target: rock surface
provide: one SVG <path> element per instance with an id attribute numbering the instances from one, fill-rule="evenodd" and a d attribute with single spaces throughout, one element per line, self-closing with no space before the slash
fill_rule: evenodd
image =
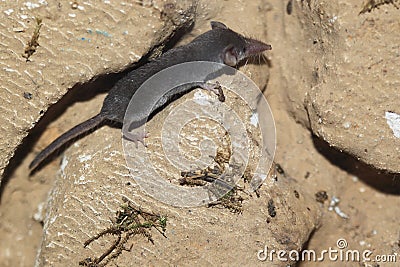
<path id="1" fill-rule="evenodd" d="M 291 57 L 296 63 L 282 61 L 282 77 L 287 87 L 288 105 L 294 117 L 304 125 L 310 128 L 314 134 L 339 150 L 347 152 L 358 159 L 378 169 L 394 173 L 400 173 L 400 141 L 388 123 L 386 112 L 400 114 L 399 86 L 400 80 L 397 70 L 400 63 L 400 53 L 397 44 L 400 40 L 400 36 L 392 33 L 400 31 L 399 25 L 393 18 L 398 16 L 398 11 L 391 5 L 382 6 L 375 12 L 357 15 L 361 10 L 360 1 L 342 1 L 338 2 L 324 1 L 302 1 L 293 7 L 297 10 L 289 20 L 291 27 L 284 28 L 285 45 L 276 48 L 285 51 L 285 56 Z"/>
<path id="2" fill-rule="evenodd" d="M 119 71 L 136 62 L 151 49 L 162 40 L 167 38 L 176 29 L 171 22 L 165 23 L 160 18 L 162 10 L 162 3 L 158 6 L 145 7 L 137 3 L 127 3 L 111 4 L 105 0 L 99 3 L 90 1 L 80 4 L 76 2 L 66 3 L 55 1 L 39 1 L 38 3 L 28 2 L 23 3 L 13 2 L 2 3 L 2 13 L 1 41 L 4 48 L 0 56 L 2 81 L 0 96 L 3 111 L 1 116 L 0 173 L 1 175 L 19 145 L 30 130 L 50 106 L 59 100 L 68 90 L 79 84 L 87 82 L 95 77 L 100 75 Z M 39 33 L 35 39 L 38 45 L 28 59 L 24 52 L 37 29 Z M 171 19 L 185 21 L 184 12 Z M 191 2 L 182 2 L 184 6 Z M 168 21 L 169 17 L 163 18 Z M 169 26 L 164 28 L 164 24 Z"/>
<path id="3" fill-rule="evenodd" d="M 362 7 L 361 1 L 292 1 L 292 15 L 286 14 L 287 0 L 241 2 L 230 1 L 201 1 L 197 9 L 196 25 L 183 43 L 208 30 L 210 20 L 219 20 L 238 31 L 272 44 L 266 64 L 244 66 L 240 69 L 263 89 L 275 116 L 277 143 L 275 160 L 282 168 L 276 179 L 271 175 L 260 188 L 260 197 L 244 195 L 243 214 L 235 214 L 227 209 L 207 208 L 179 209 L 162 204 L 144 194 L 129 175 L 122 150 L 120 129 L 104 127 L 77 141 L 66 150 L 61 162 L 53 161 L 37 173 L 28 175 L 28 164 L 39 151 L 66 130 L 99 112 L 104 95 L 93 91 L 116 77 L 107 74 L 125 69 L 145 54 L 157 55 L 162 47 L 157 46 L 176 29 L 160 17 L 171 14 L 183 15 L 160 1 L 144 1 L 140 3 L 82 2 L 77 7 L 52 1 L 1 3 L 1 43 L 6 49 L 0 54 L 3 80 L 0 96 L 3 109 L 2 118 L 1 168 L 3 172 L 15 150 L 15 155 L 6 169 L 1 190 L 0 221 L 0 260 L 4 266 L 32 265 L 36 259 L 37 265 L 77 265 L 79 261 L 100 256 L 115 239 L 111 236 L 102 237 L 84 249 L 83 243 L 89 238 L 110 226 L 124 196 L 145 210 L 168 215 L 166 238 L 153 229 L 154 246 L 141 236 L 130 239 L 132 250 L 123 252 L 114 262 L 122 266 L 159 265 L 270 265 L 269 259 L 260 262 L 256 254 L 265 248 L 290 250 L 335 248 L 340 237 L 347 239 L 349 249 L 373 248 L 374 254 L 388 254 L 398 250 L 398 222 L 395 215 L 398 211 L 400 188 L 397 176 L 382 173 L 377 169 L 399 172 L 398 139 L 395 134 L 396 114 L 400 114 L 396 93 L 399 78 L 395 74 L 398 55 L 398 35 L 388 33 L 390 29 L 396 29 L 398 12 L 392 5 L 384 5 L 370 13 L 357 16 Z M 35 17 L 41 17 L 43 21 L 37 49 L 28 62 L 21 56 L 35 29 Z M 170 109 L 181 102 L 176 102 L 154 118 L 149 126 L 150 132 L 155 134 Z M 343 262 L 303 262 L 300 266 L 343 266 Z M 329 201 L 334 197 L 339 198 L 338 210 L 328 211 Z M 315 193 L 326 193 L 329 200 L 317 202 Z M 43 114 L 43 118 L 21 145 L 21 141 Z M 275 257 L 274 266 L 286 266 L 289 262 L 280 262 Z M 168 173 L 173 171 L 165 163 L 157 162 Z M 201 124 L 192 134 L 201 134 Z M 187 94 L 181 101 L 192 98 L 194 94 Z M 386 112 L 392 113 L 390 127 Z M 330 146 L 346 152 L 342 153 Z"/>

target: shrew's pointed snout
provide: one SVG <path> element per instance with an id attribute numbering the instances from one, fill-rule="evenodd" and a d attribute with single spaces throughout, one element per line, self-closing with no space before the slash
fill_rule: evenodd
<path id="1" fill-rule="evenodd" d="M 267 50 L 271 50 L 272 48 L 272 46 L 268 44 L 262 42 L 255 39 L 247 38 L 245 38 L 246 46 L 245 52 L 246 54 L 245 56 L 247 57 L 256 55 L 261 53 Z"/>

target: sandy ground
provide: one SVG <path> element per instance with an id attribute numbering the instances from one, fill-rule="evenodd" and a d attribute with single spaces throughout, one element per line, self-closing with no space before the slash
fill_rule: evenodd
<path id="1" fill-rule="evenodd" d="M 353 17 L 343 10 L 361 11 L 363 4 L 359 1 L 339 1 L 338 5 L 322 1 L 293 1 L 292 14 L 287 14 L 287 1 L 259 1 L 245 5 L 239 1 L 224 1 L 217 5 L 205 4 L 189 39 L 207 30 L 210 19 L 218 19 L 237 31 L 265 40 L 273 45 L 273 50 L 267 55 L 269 64 L 258 66 L 245 65 L 242 70 L 262 88 L 267 87 L 264 93 L 270 105 L 275 119 L 277 135 L 275 162 L 280 165 L 284 173 L 278 173 L 279 183 L 262 185 L 260 198 L 250 198 L 244 201 L 243 214 L 233 214 L 227 210 L 204 208 L 188 212 L 160 205 L 128 187 L 123 176 L 116 182 L 123 192 L 134 192 L 140 199 L 135 203 L 170 213 L 171 221 L 168 241 L 163 241 L 161 236 L 154 233 L 155 245 L 149 245 L 144 238 L 134 241 L 141 249 L 123 253 L 119 266 L 152 265 L 214 265 L 229 264 L 271 266 L 271 262 L 257 260 L 257 251 L 265 248 L 306 249 L 320 252 L 325 249 L 371 251 L 372 257 L 382 255 L 400 262 L 400 230 L 397 216 L 400 204 L 400 186 L 398 174 L 385 172 L 381 169 L 391 165 L 391 170 L 400 168 L 396 163 L 396 158 L 389 164 L 381 163 L 377 169 L 350 155 L 358 149 L 342 152 L 332 147 L 330 141 L 342 139 L 342 132 L 337 133 L 340 139 L 325 138 L 329 128 L 324 132 L 312 124 L 319 119 L 314 117 L 305 96 L 306 88 L 314 87 L 316 83 L 307 67 L 312 57 L 306 40 L 313 44 L 312 37 L 325 20 L 332 17 L 330 12 L 347 15 L 339 16 L 341 28 L 337 35 L 317 35 L 326 45 L 325 50 L 311 51 L 314 56 L 328 59 L 323 63 L 329 63 L 329 56 L 323 56 L 338 50 L 329 50 L 329 44 L 333 47 L 345 39 L 341 34 L 346 25 L 367 25 L 385 28 L 379 23 L 397 21 L 399 12 L 392 4 L 384 5 L 368 14 Z M 1 186 L 0 225 L 0 266 L 33 266 L 39 250 L 42 246 L 42 257 L 54 258 L 57 251 L 51 251 L 48 240 L 43 240 L 43 226 L 49 193 L 54 187 L 71 186 L 65 177 L 71 177 L 84 168 L 77 163 L 60 172 L 60 158 L 54 160 L 33 175 L 28 174 L 28 166 L 33 157 L 52 140 L 82 120 L 83 115 L 88 118 L 96 113 L 105 96 L 104 91 L 98 94 L 96 86 L 105 85 L 102 81 L 92 84 L 83 85 L 84 90 L 73 89 L 58 103 L 50 108 L 44 117 L 19 147 L 5 172 Z M 87 137 L 77 146 L 72 145 L 66 153 L 70 160 L 84 151 L 89 154 L 102 149 L 99 140 L 119 138 L 119 130 L 107 127 L 93 134 L 93 140 Z M 395 262 L 331 261 L 326 257 L 323 262 L 307 261 L 299 262 L 297 266 L 397 266 Z M 328 71 L 321 70 L 322 84 L 328 84 L 336 78 L 334 68 Z M 277 218 L 272 218 L 266 204 L 270 198 L 278 200 Z M 91 234 L 109 223 L 106 217 L 112 215 L 111 210 L 95 229 L 86 224 Z M 74 262 L 46 263 L 56 266 L 76 266 L 80 258 L 74 258 Z M 327 90 L 317 91 L 317 100 L 329 98 L 332 93 Z M 383 59 L 392 57 L 392 50 L 379 49 L 379 54 Z M 109 166 L 105 164 L 93 177 L 99 176 L 106 169 L 114 170 L 121 166 Z M 65 213 L 65 206 L 56 202 L 52 212 Z M 348 102 L 355 103 L 366 100 L 350 94 Z M 374 91 L 367 90 L 368 94 L 378 99 L 383 88 Z M 396 36 L 385 35 L 385 43 L 396 42 Z M 374 41 L 378 33 L 366 36 L 363 42 Z M 354 82 L 350 76 L 341 75 L 341 79 L 350 84 Z M 400 142 L 394 139 L 392 149 L 386 155 L 391 155 Z M 322 200 L 314 195 L 326 191 L 327 200 Z M 398 112 L 399 102 L 392 100 L 393 112 Z M 329 208 L 333 196 L 340 199 L 339 203 Z M 339 240 L 347 243 L 346 249 L 338 249 Z M 89 169 L 94 171 L 101 161 L 97 159 Z M 59 233 L 56 228 L 49 228 L 48 236 Z M 236 10 L 246 9 L 247 13 L 236 16 Z M 286 266 L 285 262 L 275 261 L 276 266 Z M 116 142 L 112 147 L 117 150 L 120 144 Z M 385 151 L 386 146 L 377 148 L 380 152 Z M 395 29 L 400 27 L 398 23 L 390 26 Z M 90 255 L 87 250 L 78 255 Z M 70 198 L 67 193 L 60 201 Z M 397 76 L 388 68 L 389 75 Z M 320 22 L 315 19 L 316 13 L 320 18 Z M 332 90 L 340 90 L 332 85 Z M 316 66 L 322 62 L 314 61 Z M 317 21 L 313 26 L 311 20 Z"/>

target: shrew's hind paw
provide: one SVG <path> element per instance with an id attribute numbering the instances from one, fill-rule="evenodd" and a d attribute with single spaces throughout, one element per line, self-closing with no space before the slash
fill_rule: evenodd
<path id="1" fill-rule="evenodd" d="M 223 92 L 222 88 L 219 82 L 217 81 L 214 83 L 205 83 L 200 87 L 203 89 L 212 92 L 218 96 L 218 100 L 221 102 L 224 102 L 225 100 L 225 96 Z"/>
<path id="2" fill-rule="evenodd" d="M 127 140 L 134 142 L 136 146 L 136 148 L 138 148 L 138 144 L 139 142 L 143 144 L 144 147 L 147 147 L 147 145 L 145 142 L 145 137 L 146 139 L 149 135 L 149 133 L 145 132 L 135 133 L 125 132 L 127 133 L 123 133 L 123 138 L 125 138 Z"/>

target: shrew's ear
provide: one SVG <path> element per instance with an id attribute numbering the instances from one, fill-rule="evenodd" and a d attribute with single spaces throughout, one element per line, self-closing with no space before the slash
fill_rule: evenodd
<path id="1" fill-rule="evenodd" d="M 228 27 L 224 24 L 221 22 L 215 21 L 211 21 L 211 28 L 214 29 L 220 28 L 221 29 L 228 29 Z"/>
<path id="2" fill-rule="evenodd" d="M 237 65 L 238 61 L 238 56 L 235 50 L 233 45 L 228 45 L 223 51 L 223 56 L 222 54 L 224 64 L 228 65 L 233 67 Z"/>

